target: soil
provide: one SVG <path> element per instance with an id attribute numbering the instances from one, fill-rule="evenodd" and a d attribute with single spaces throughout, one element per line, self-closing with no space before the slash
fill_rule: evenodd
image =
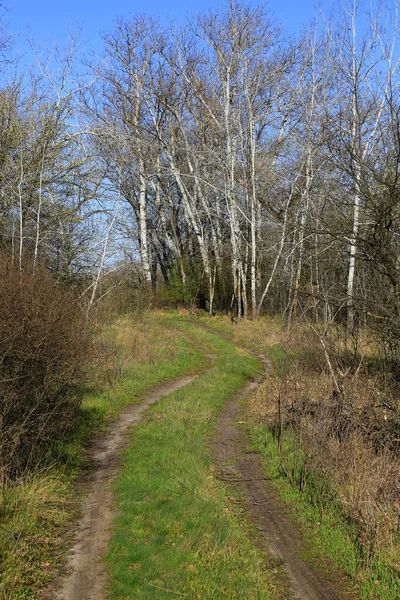
<path id="1" fill-rule="evenodd" d="M 64 574 L 57 577 L 40 595 L 40 600 L 101 600 L 106 599 L 107 573 L 102 561 L 107 551 L 110 537 L 110 530 L 115 513 L 112 488 L 121 464 L 121 454 L 127 443 L 127 435 L 130 427 L 140 422 L 144 411 L 161 398 L 193 381 L 196 377 L 184 377 L 149 392 L 141 404 L 128 406 L 109 426 L 106 432 L 95 443 L 90 452 L 92 471 L 86 484 L 89 492 L 85 498 L 81 510 L 82 515 L 74 533 L 74 543 L 68 554 L 66 565 L 63 569 Z"/>
<path id="2" fill-rule="evenodd" d="M 291 520 L 290 509 L 280 501 L 276 490 L 268 480 L 261 462 L 260 453 L 253 449 L 249 449 L 250 433 L 243 427 L 245 415 L 245 402 L 256 390 L 263 381 L 271 365 L 268 358 L 248 348 L 242 348 L 247 352 L 258 358 L 264 365 L 264 374 L 249 382 L 227 402 L 217 421 L 215 432 L 211 444 L 212 456 L 217 465 L 219 478 L 240 491 L 249 515 L 258 533 L 256 542 L 265 552 L 268 557 L 274 559 L 287 576 L 290 584 L 291 598 L 298 600 L 355 600 L 359 596 L 349 589 L 349 580 L 334 569 L 330 578 L 299 556 L 308 547 L 298 526 Z M 231 341 L 227 336 L 204 325 L 197 324 L 198 327 L 226 340 Z"/>

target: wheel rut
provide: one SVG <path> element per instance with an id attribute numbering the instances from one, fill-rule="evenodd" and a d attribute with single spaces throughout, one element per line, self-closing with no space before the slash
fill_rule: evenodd
<path id="1" fill-rule="evenodd" d="M 301 536 L 287 515 L 287 509 L 278 501 L 274 487 L 266 480 L 259 454 L 247 448 L 245 431 L 241 425 L 244 401 L 255 391 L 262 381 L 263 377 L 249 382 L 237 393 L 229 399 L 218 418 L 211 446 L 212 456 L 218 468 L 218 475 L 223 481 L 240 489 L 249 513 L 259 533 L 259 544 L 269 556 L 275 557 L 289 577 L 292 591 L 291 597 L 301 600 L 354 600 L 354 596 L 341 591 L 312 568 L 310 564 L 299 557 Z M 91 471 L 84 485 L 89 490 L 81 507 L 82 516 L 74 531 L 73 543 L 62 571 L 40 594 L 40 600 L 105 600 L 108 577 L 103 560 L 107 552 L 115 510 L 113 502 L 113 486 L 122 462 L 121 455 L 128 442 L 127 434 L 132 426 L 141 422 L 145 410 L 163 397 L 192 382 L 198 375 L 184 377 L 150 391 L 140 405 L 127 406 L 109 426 L 107 430 L 94 444 L 90 452 Z M 219 334 L 205 326 L 190 322 L 215 335 Z M 268 367 L 269 363 L 264 357 L 257 355 Z M 217 358 L 213 355 L 206 355 L 212 362 Z"/>
<path id="2" fill-rule="evenodd" d="M 75 529 L 74 542 L 68 554 L 66 564 L 61 575 L 57 577 L 40 595 L 40 600 L 104 600 L 106 596 L 107 574 L 102 561 L 107 551 L 111 534 L 110 530 L 115 513 L 113 502 L 113 485 L 116 479 L 121 462 L 121 455 L 128 441 L 127 437 L 130 427 L 141 422 L 144 411 L 163 397 L 191 383 L 198 375 L 180 378 L 170 383 L 158 387 L 147 394 L 141 404 L 127 406 L 109 426 L 104 434 L 95 442 L 90 454 L 90 460 L 92 467 L 89 479 L 85 484 L 90 492 L 85 496 L 81 510 L 82 516 Z"/>
<path id="3" fill-rule="evenodd" d="M 220 479 L 240 490 L 248 512 L 258 532 L 258 542 L 268 556 L 276 559 L 280 567 L 287 575 L 290 582 L 292 597 L 298 600 L 353 600 L 357 597 L 352 592 L 347 592 L 348 582 L 345 578 L 335 577 L 335 583 L 329 581 L 310 564 L 299 556 L 303 547 L 301 534 L 290 518 L 288 509 L 279 501 L 276 491 L 265 476 L 259 452 L 248 448 L 248 434 L 243 426 L 244 401 L 251 396 L 262 382 L 265 377 L 261 377 L 249 382 L 227 402 L 217 421 L 215 432 L 211 444 L 212 455 L 218 469 L 218 475 Z M 263 360 L 266 370 L 271 366 L 268 359 L 251 351 L 246 350 Z M 212 330 L 205 328 L 216 335 L 220 335 Z"/>

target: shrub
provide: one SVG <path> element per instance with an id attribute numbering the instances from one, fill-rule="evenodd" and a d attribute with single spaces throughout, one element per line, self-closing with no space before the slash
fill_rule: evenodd
<path id="1" fill-rule="evenodd" d="M 21 272 L 6 258 L 0 256 L 0 477 L 3 481 L 21 476 L 25 469 L 32 469 L 43 452 L 53 441 L 61 439 L 72 425 L 80 401 L 74 391 L 78 383 L 82 382 L 89 354 L 90 342 L 84 317 L 73 295 L 58 285 L 44 269 L 38 267 L 32 275 L 32 265 L 27 264 Z"/>

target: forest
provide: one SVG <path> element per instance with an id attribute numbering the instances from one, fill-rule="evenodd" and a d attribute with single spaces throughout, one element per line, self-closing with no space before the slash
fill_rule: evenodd
<path id="1" fill-rule="evenodd" d="M 358 556 L 349 577 L 359 585 L 359 598 L 393 600 L 400 591 L 399 573 L 400 343 L 400 18 L 397 0 L 351 0 L 321 9 L 297 36 L 289 35 L 264 5 L 231 0 L 218 8 L 190 16 L 183 24 L 146 15 L 117 19 L 103 35 L 102 55 L 82 54 L 79 32 L 48 49 L 33 45 L 29 69 L 16 52 L 4 8 L 0 20 L 0 312 L 0 518 L 7 521 L 14 492 L 57 463 L 71 486 L 79 471 L 82 448 L 117 410 L 109 399 L 131 374 L 126 352 L 138 368 L 161 368 L 167 352 L 174 354 L 172 311 L 226 336 L 237 345 L 269 356 L 274 373 L 264 381 L 250 409 L 254 441 L 275 456 L 270 465 L 320 512 L 321 522 L 330 502 L 338 506 L 344 521 L 351 524 Z M 32 575 L 28 583 L 19 573 L 21 588 L 0 582 L 0 598 L 32 598 L 47 577 Z M 108 398 L 101 410 L 92 395 L 101 388 Z M 205 343 L 180 325 L 198 349 Z M 14 572 L 0 551 L 0 568 Z M 166 378 L 155 373 L 147 388 Z M 183 375 L 183 364 L 169 376 Z M 201 369 L 194 359 L 190 369 Z"/>
<path id="2" fill-rule="evenodd" d="M 150 15 L 117 21 L 113 30 L 104 35 L 104 55 L 99 60 L 79 55 L 79 37 L 71 39 L 69 47 L 38 52 L 30 73 L 20 73 L 5 26 L 2 35 L 1 142 L 1 236 L 3 248 L 18 265 L 27 259 L 45 264 L 54 277 L 80 289 L 88 307 L 123 281 L 136 279 L 144 289 L 166 286 L 177 300 L 199 302 L 209 310 L 229 310 L 239 318 L 256 318 L 263 312 L 279 312 L 289 322 L 299 314 L 323 322 L 342 321 L 350 337 L 361 326 L 373 327 L 382 334 L 382 343 L 395 353 L 398 303 L 398 237 L 399 87 L 398 18 L 395 3 L 376 7 L 353 5 L 329 15 L 322 14 L 297 39 L 289 38 L 264 8 L 233 2 L 223 10 L 195 16 L 184 25 L 166 27 Z"/>

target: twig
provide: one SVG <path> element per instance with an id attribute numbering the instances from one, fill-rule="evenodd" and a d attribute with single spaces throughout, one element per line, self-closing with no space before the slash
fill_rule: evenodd
<path id="1" fill-rule="evenodd" d="M 155 585 L 156 584 L 149 583 L 148 585 L 155 588 L 159 589 L 163 591 L 176 594 L 180 596 L 187 597 L 187 594 L 182 593 L 174 590 L 172 590 Z"/>

